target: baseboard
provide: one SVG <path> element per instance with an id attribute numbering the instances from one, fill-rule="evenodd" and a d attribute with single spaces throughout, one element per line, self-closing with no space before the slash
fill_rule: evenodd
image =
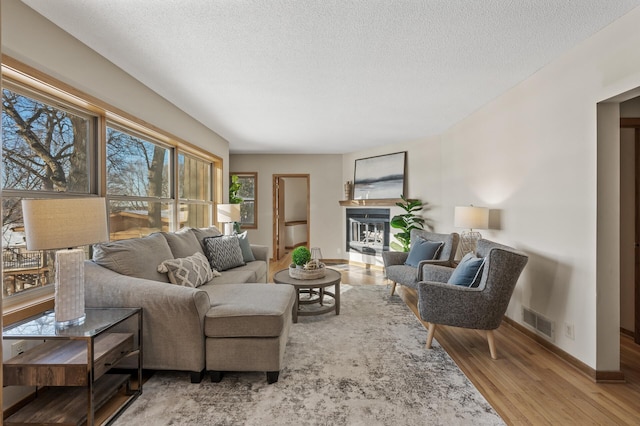
<path id="1" fill-rule="evenodd" d="M 546 349 L 563 360 L 589 378 L 597 383 L 618 383 L 625 382 L 624 373 L 621 371 L 597 371 L 558 347 L 512 319 L 504 316 L 504 322 L 511 326 L 529 338 L 538 343 Z"/>
<path id="2" fill-rule="evenodd" d="M 367 269 L 377 270 L 381 271 L 385 268 L 381 265 L 376 265 L 355 261 L 343 259 L 323 259 L 324 264 L 345 264 L 357 266 Z"/>

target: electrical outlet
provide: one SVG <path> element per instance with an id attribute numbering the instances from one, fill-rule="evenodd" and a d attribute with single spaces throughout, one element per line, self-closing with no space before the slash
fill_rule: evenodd
<path id="1" fill-rule="evenodd" d="M 572 340 L 576 339 L 575 338 L 575 332 L 574 325 L 572 324 L 566 323 L 564 324 L 565 330 L 565 335 Z"/>
<path id="2" fill-rule="evenodd" d="M 11 344 L 11 356 L 14 357 L 23 353 L 26 349 L 26 340 L 21 340 L 15 342 Z"/>

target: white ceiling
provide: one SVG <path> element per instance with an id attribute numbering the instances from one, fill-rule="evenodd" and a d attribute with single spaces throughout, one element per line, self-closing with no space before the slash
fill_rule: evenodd
<path id="1" fill-rule="evenodd" d="M 412 141 L 439 134 L 639 4 L 640 0 L 305 0 L 23 0 L 25 3 L 229 141 L 231 153 L 347 153 L 378 145 Z"/>

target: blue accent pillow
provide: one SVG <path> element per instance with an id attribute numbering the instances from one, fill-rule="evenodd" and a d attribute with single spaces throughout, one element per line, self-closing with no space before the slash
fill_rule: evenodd
<path id="1" fill-rule="evenodd" d="M 245 263 L 254 261 L 256 260 L 251 249 L 250 243 L 247 235 L 247 231 L 237 234 L 238 239 L 240 244 L 241 252 L 242 250 L 243 259 Z"/>
<path id="2" fill-rule="evenodd" d="M 411 242 L 411 246 L 409 254 L 404 264 L 410 266 L 417 268 L 421 260 L 431 260 L 435 258 L 444 243 L 440 242 L 429 241 L 421 237 L 417 237 Z"/>
<path id="3" fill-rule="evenodd" d="M 448 281 L 449 284 L 451 284 L 469 287 L 478 287 L 481 277 L 482 270 L 485 260 L 484 258 L 478 258 L 472 253 L 468 253 L 462 258 L 460 262 L 454 270 Z"/>

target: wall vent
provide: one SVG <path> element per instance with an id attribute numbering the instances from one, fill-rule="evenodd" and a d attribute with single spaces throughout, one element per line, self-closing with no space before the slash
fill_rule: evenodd
<path id="1" fill-rule="evenodd" d="M 547 337 L 552 340 L 554 340 L 554 329 L 555 329 L 553 321 L 532 310 L 528 308 L 523 307 L 523 322 L 528 325 L 541 334 Z"/>

